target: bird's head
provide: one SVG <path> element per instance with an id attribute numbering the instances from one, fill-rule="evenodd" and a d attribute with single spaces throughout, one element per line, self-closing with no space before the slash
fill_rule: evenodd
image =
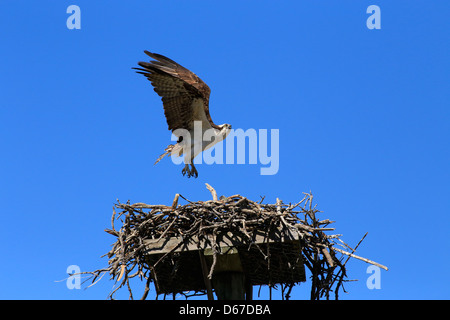
<path id="1" fill-rule="evenodd" d="M 232 126 L 229 124 L 223 124 L 219 127 L 221 127 L 220 134 L 222 134 L 224 138 L 225 139 L 231 131 Z"/>

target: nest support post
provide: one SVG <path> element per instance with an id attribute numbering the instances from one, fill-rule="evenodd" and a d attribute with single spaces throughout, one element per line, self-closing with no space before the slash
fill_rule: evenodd
<path id="1" fill-rule="evenodd" d="M 250 282 L 247 278 L 244 271 L 237 248 L 233 247 L 229 248 L 222 248 L 224 252 L 215 256 L 212 249 L 208 249 L 204 250 L 203 254 L 208 264 L 209 268 L 213 268 L 212 279 L 212 284 L 218 300 L 252 300 L 252 286 Z M 205 276 L 206 270 L 203 270 Z"/>

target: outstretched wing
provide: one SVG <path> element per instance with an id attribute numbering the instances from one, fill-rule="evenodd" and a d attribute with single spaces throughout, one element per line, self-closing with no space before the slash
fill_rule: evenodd
<path id="1" fill-rule="evenodd" d="M 181 128 L 188 129 L 193 129 L 193 120 L 202 120 L 195 118 L 199 116 L 194 107 L 194 103 L 201 101 L 206 118 L 213 127 L 217 127 L 213 122 L 209 113 L 209 103 L 210 89 L 197 75 L 170 59 L 162 55 L 145 51 L 144 52 L 149 56 L 155 60 L 148 62 L 137 62 L 141 68 L 132 68 L 138 70 L 137 73 L 143 74 L 152 84 L 156 93 L 162 97 L 165 115 L 170 131 Z"/>

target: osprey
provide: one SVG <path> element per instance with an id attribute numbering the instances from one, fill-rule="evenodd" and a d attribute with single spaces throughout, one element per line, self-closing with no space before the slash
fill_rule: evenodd
<path id="1" fill-rule="evenodd" d="M 227 124 L 217 125 L 212 121 L 209 111 L 209 103 L 210 89 L 197 75 L 170 59 L 162 55 L 145 51 L 144 52 L 149 56 L 155 60 L 148 62 L 137 62 L 141 68 L 135 68 L 137 73 L 142 74 L 150 81 L 153 86 L 156 93 L 162 97 L 164 112 L 167 121 L 168 129 L 179 139 L 175 145 L 170 145 L 166 148 L 164 153 L 156 160 L 155 164 L 168 154 L 180 156 L 184 155 L 184 167 L 182 171 L 183 176 L 187 174 L 187 177 L 197 177 L 198 173 L 193 163 L 193 159 L 201 152 L 211 147 L 217 143 L 225 139 L 230 132 L 231 125 Z M 205 132 L 212 139 L 209 141 L 204 141 Z M 202 136 L 198 137 L 199 128 Z"/>

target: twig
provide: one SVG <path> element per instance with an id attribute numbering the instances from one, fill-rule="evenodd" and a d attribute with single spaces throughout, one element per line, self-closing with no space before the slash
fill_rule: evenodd
<path id="1" fill-rule="evenodd" d="M 214 188 L 207 183 L 205 183 L 207 189 L 211 192 L 213 199 L 213 201 L 218 201 L 218 197 L 216 192 Z"/>
<path id="2" fill-rule="evenodd" d="M 177 193 L 175 196 L 175 197 L 172 204 L 172 209 L 176 209 L 177 205 L 178 205 L 178 201 L 180 194 Z"/>
<path id="3" fill-rule="evenodd" d="M 350 256 L 350 257 L 358 259 L 365 262 L 379 267 L 387 271 L 388 271 L 388 267 L 385 266 L 375 262 L 366 258 L 361 257 L 345 251 L 334 247 L 332 249 L 343 254 Z"/>

